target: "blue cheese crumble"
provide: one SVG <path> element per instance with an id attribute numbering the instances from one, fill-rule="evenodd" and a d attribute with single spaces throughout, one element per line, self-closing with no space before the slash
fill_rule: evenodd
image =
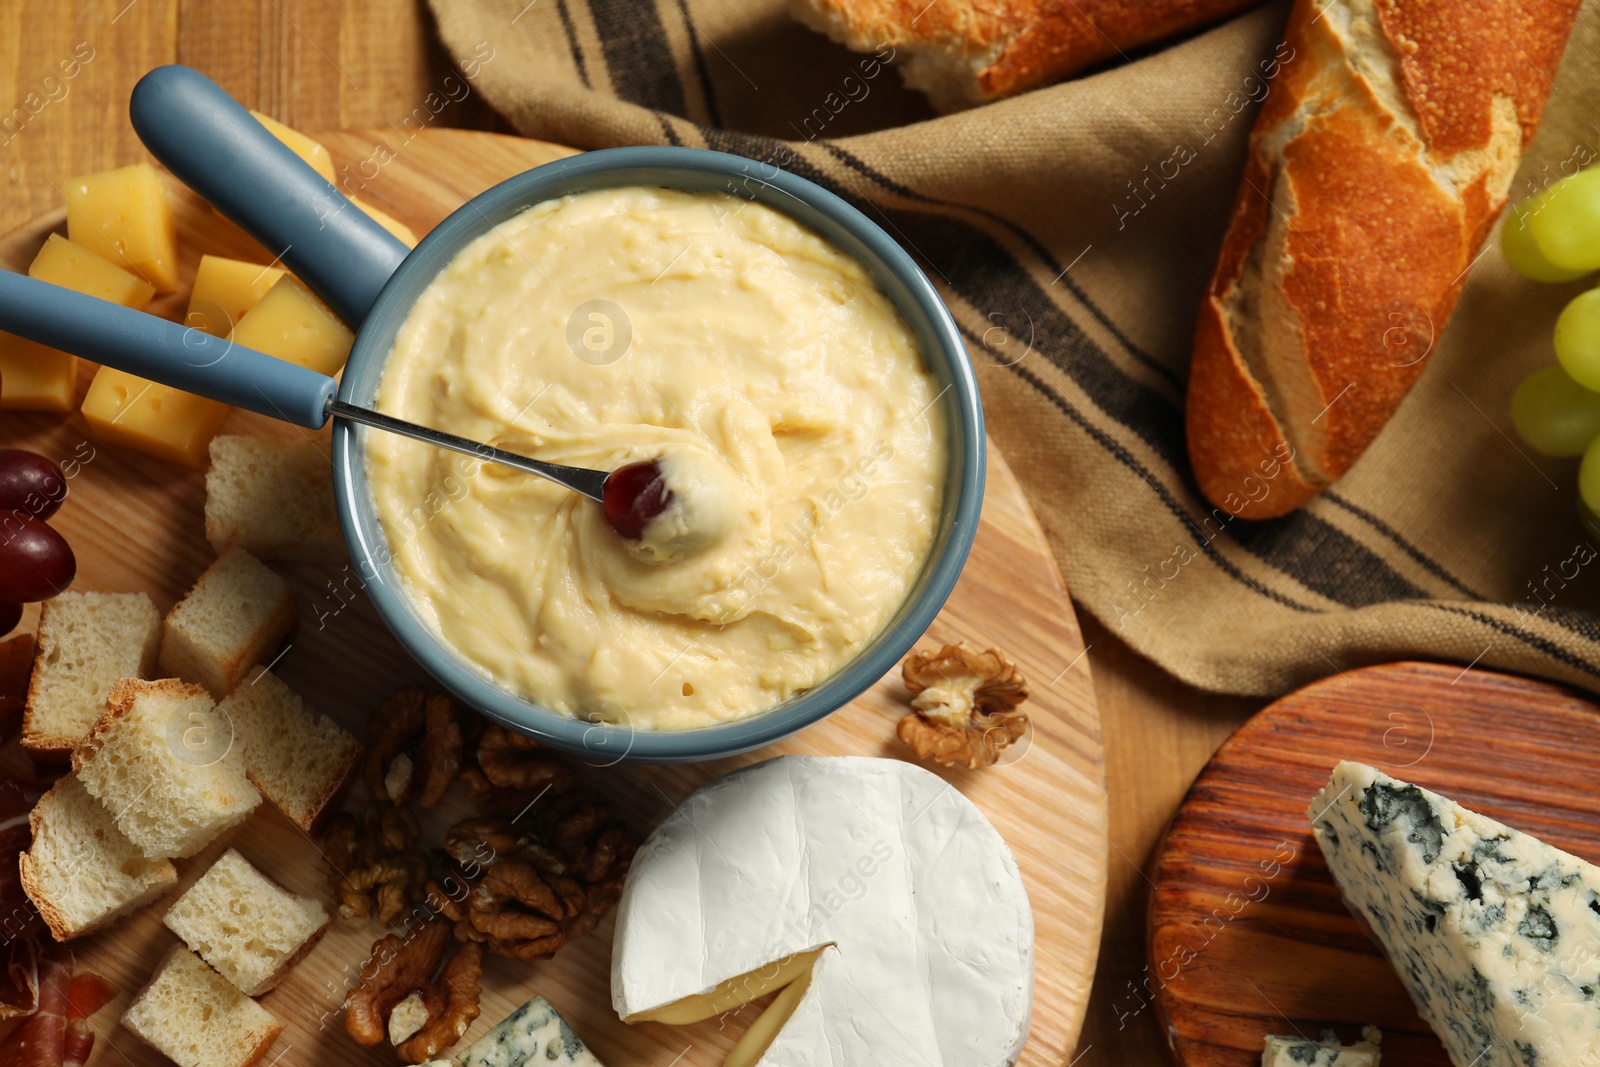
<path id="1" fill-rule="evenodd" d="M 536 996 L 494 1027 L 459 1056 L 461 1067 L 604 1067 L 555 1009 L 541 997 Z"/>
<path id="2" fill-rule="evenodd" d="M 1381 1035 L 1377 1029 L 1369 1026 L 1363 1029 L 1361 1042 L 1348 1046 L 1342 1045 L 1334 1031 L 1324 1030 L 1319 1040 L 1310 1040 L 1302 1037 L 1270 1036 L 1266 1038 L 1260 1067 L 1379 1067 Z"/>

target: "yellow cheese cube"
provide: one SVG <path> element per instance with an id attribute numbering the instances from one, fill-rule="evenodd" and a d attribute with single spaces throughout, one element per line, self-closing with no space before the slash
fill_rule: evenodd
<path id="1" fill-rule="evenodd" d="M 68 237 L 75 243 L 152 284 L 161 293 L 174 292 L 178 286 L 178 263 L 175 220 L 164 182 L 155 168 L 146 162 L 73 179 L 66 186 Z"/>
<path id="2" fill-rule="evenodd" d="M 298 131 L 260 112 L 251 111 L 252 115 L 277 139 L 288 147 L 310 165 L 330 183 L 335 183 L 335 172 L 331 155 L 323 145 Z"/>
<path id="3" fill-rule="evenodd" d="M 407 226 L 381 210 L 353 197 L 349 197 L 352 203 L 390 233 L 409 247 L 416 247 L 417 238 L 414 232 Z"/>
<path id="4" fill-rule="evenodd" d="M 97 371 L 81 408 L 93 436 L 104 443 L 123 446 L 197 469 L 205 465 L 211 439 L 217 434 L 232 408 L 225 405 L 104 366 Z"/>
<path id="5" fill-rule="evenodd" d="M 236 343 L 331 376 L 343 367 L 353 341 L 353 333 L 292 274 L 278 280 L 252 309 L 245 314 L 233 330 L 232 339 Z"/>
<path id="6" fill-rule="evenodd" d="M 77 359 L 71 355 L 10 334 L 0 333 L 0 408 L 66 412 L 71 410 L 76 387 Z"/>
<path id="7" fill-rule="evenodd" d="M 208 254 L 202 256 L 193 284 L 185 320 L 186 325 L 220 337 L 226 337 L 244 316 L 287 271 L 281 267 L 261 265 Z"/>
<path id="8" fill-rule="evenodd" d="M 31 277 L 135 309 L 143 309 L 156 294 L 153 286 L 116 266 L 80 245 L 56 234 L 51 234 L 29 268 L 28 273 Z"/>

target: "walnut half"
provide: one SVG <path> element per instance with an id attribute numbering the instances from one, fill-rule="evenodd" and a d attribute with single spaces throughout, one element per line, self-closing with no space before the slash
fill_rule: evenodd
<path id="1" fill-rule="evenodd" d="M 361 1045 L 378 1045 L 387 1035 L 403 1063 L 430 1061 L 440 1050 L 455 1044 L 478 1015 L 483 952 L 478 944 L 460 945 L 435 978 L 434 974 L 452 941 L 450 923 L 437 918 L 406 934 L 391 934 L 374 943 L 370 957 L 360 972 L 361 984 L 346 997 L 345 1030 Z"/>
<path id="2" fill-rule="evenodd" d="M 995 765 L 1002 752 L 1024 736 L 1028 727 L 1028 715 L 1018 708 L 1028 696 L 1027 684 L 1014 664 L 995 648 L 980 652 L 963 643 L 946 645 L 935 652 L 913 652 L 903 663 L 902 674 L 916 711 L 900 720 L 897 736 L 914 750 L 919 758 L 948 766 L 963 765 L 969 768 Z"/>

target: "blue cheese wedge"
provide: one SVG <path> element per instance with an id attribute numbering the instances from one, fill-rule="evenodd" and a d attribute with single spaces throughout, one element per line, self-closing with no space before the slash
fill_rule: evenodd
<path id="1" fill-rule="evenodd" d="M 1375 1027 L 1364 1027 L 1361 1042 L 1348 1046 L 1342 1045 L 1335 1033 L 1330 1030 L 1323 1032 L 1320 1040 L 1310 1040 L 1302 1037 L 1270 1036 L 1266 1038 L 1260 1067 L 1379 1067 L 1381 1034 Z"/>
<path id="2" fill-rule="evenodd" d="M 460 1067 L 604 1067 L 559 1014 L 545 999 L 536 996 L 503 1020 L 459 1056 Z"/>
<path id="3" fill-rule="evenodd" d="M 1309 811 L 1314 833 L 1348 907 L 1370 925 L 1422 1015 L 1432 1026 L 1457 1067 L 1600 1067 L 1600 869 L 1440 796 L 1358 763 L 1340 763 Z"/>

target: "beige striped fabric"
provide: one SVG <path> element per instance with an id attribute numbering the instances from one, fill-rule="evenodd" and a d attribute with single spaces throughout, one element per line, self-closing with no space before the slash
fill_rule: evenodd
<path id="1" fill-rule="evenodd" d="M 461 64 L 483 57 L 474 85 L 523 133 L 584 148 L 647 143 L 707 147 L 776 162 L 831 189 L 864 210 L 918 258 L 960 322 L 980 380 L 991 434 L 1023 482 L 1077 601 L 1131 645 L 1180 678 L 1209 689 L 1269 695 L 1353 666 L 1405 657 L 1441 658 L 1600 686 L 1599 536 L 1575 514 L 1575 463 L 1533 457 L 1510 433 L 1506 402 L 1522 375 L 1552 362 L 1551 330 L 1559 309 L 1589 282 L 1549 287 L 1517 278 L 1493 244 L 1471 269 L 1455 318 L 1433 338 L 1427 374 L 1368 454 L 1344 480 L 1296 515 L 1265 523 L 1237 520 L 1198 497 L 1184 452 L 1183 399 L 1193 324 L 1234 194 L 1254 109 L 1290 56 L 1280 40 L 1286 7 L 1266 6 L 1198 36 L 1090 76 L 964 113 L 937 117 L 898 81 L 893 47 L 857 56 L 793 23 L 776 0 L 431 0 L 445 44 Z M 1600 118 L 1600 2 L 1588 3 L 1577 25 L 1540 133 L 1517 176 L 1518 197 L 1595 154 Z"/>

